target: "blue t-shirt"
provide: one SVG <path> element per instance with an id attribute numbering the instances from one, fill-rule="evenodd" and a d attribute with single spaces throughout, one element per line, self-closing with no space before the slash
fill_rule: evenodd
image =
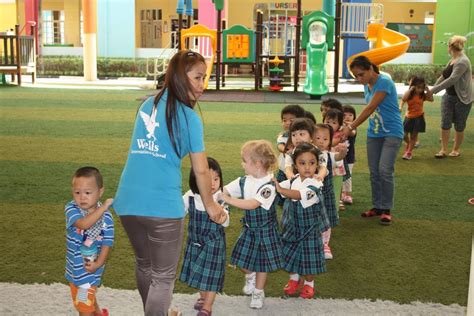
<path id="1" fill-rule="evenodd" d="M 402 138 L 404 134 L 401 116 L 399 111 L 397 91 L 395 85 L 392 80 L 383 74 L 380 74 L 372 90 L 369 89 L 368 85 L 364 85 L 364 94 L 366 103 L 368 104 L 376 92 L 385 92 L 386 96 L 371 115 L 369 118 L 369 125 L 367 133 L 367 137 L 371 137 L 375 138 L 391 136 L 395 137 Z"/>
<path id="2" fill-rule="evenodd" d="M 140 107 L 136 118 L 127 161 L 121 176 L 113 206 L 118 215 L 153 216 L 167 218 L 182 218 L 185 214 L 182 196 L 181 160 L 190 152 L 196 153 L 204 151 L 203 132 L 202 122 L 197 114 L 193 109 L 178 102 L 177 107 L 177 119 L 173 125 L 175 142 L 181 155 L 176 154 L 169 136 L 165 117 L 167 92 L 165 92 L 157 105 L 157 110 L 153 112 L 153 97 L 148 98 Z"/>

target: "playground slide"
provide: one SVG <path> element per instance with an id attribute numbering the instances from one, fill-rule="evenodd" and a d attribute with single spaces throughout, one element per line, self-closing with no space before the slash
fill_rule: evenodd
<path id="1" fill-rule="evenodd" d="M 363 55 L 369 58 L 372 63 L 378 66 L 379 65 L 394 59 L 404 54 L 408 49 L 411 40 L 405 35 L 395 31 L 385 28 L 383 24 L 378 23 L 368 24 L 367 35 L 367 40 L 375 43 L 374 48 L 354 55 L 348 58 L 346 63 L 348 68 L 353 59 L 358 56 Z"/>
<path id="2" fill-rule="evenodd" d="M 193 38 L 198 37 L 196 38 L 206 37 L 210 38 L 210 44 L 212 48 L 212 55 L 208 57 L 204 56 L 206 60 L 206 64 L 207 68 L 205 81 L 204 84 L 204 88 L 207 89 L 209 81 L 213 68 L 216 54 L 217 38 L 217 30 L 212 30 L 200 24 L 197 24 L 188 29 L 181 30 L 181 45 L 180 49 L 185 49 L 186 39 L 189 38 Z"/>

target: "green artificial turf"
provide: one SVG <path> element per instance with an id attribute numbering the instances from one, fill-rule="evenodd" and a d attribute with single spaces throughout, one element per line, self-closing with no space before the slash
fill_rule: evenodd
<path id="1" fill-rule="evenodd" d="M 401 160 L 402 150 L 396 164 L 396 190 L 393 226 L 382 227 L 375 218 L 363 219 L 359 214 L 371 206 L 369 180 L 365 150 L 365 125 L 359 129 L 356 147 L 357 161 L 354 168 L 353 187 L 354 204 L 341 214 L 341 225 L 334 229 L 331 243 L 335 260 L 328 261 L 328 273 L 316 277 L 317 287 L 323 298 L 362 298 L 392 300 L 403 303 L 414 301 L 467 304 L 468 283 L 472 234 L 474 229 L 474 207 L 466 202 L 474 194 L 474 187 L 472 162 L 474 157 L 474 119 L 469 117 L 461 157 L 437 160 L 432 157 L 439 150 L 439 98 L 434 103 L 425 105 L 427 132 L 421 135 L 421 147 L 415 150 L 413 161 Z M 0 242 L 2 255 L 0 259 L 0 282 L 39 283 L 64 282 L 65 231 L 64 204 L 71 199 L 70 184 L 72 174 L 79 166 L 95 165 L 103 172 L 106 189 L 105 197 L 113 197 L 125 161 L 134 119 L 140 99 L 152 91 L 80 90 L 1 87 L 0 92 Z M 242 174 L 240 146 L 249 139 L 267 139 L 274 142 L 280 129 L 280 111 L 284 104 L 201 103 L 207 153 L 221 163 L 226 184 Z M 107 264 L 103 285 L 116 288 L 135 288 L 133 253 L 120 223 L 116 217 L 116 242 Z M 281 296 L 288 277 L 284 271 L 269 274 L 266 296 Z M 241 272 L 228 266 L 224 292 L 233 295 L 241 294 L 243 279 Z M 227 230 L 228 256 L 240 231 L 241 211 L 232 208 L 231 225 Z M 183 190 L 188 188 L 189 159 L 183 160 Z M 190 293 L 196 291 L 177 281 L 176 291 Z M 318 104 L 304 106 L 320 119 Z M 359 113 L 362 105 L 355 107 Z"/>

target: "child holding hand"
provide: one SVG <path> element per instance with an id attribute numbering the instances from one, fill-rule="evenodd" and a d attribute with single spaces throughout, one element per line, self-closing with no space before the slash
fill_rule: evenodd
<path id="1" fill-rule="evenodd" d="M 347 140 L 349 144 L 348 147 L 348 151 L 346 157 L 344 158 L 344 162 L 347 163 L 350 175 L 351 176 L 344 180 L 343 184 L 342 193 L 342 199 L 343 203 L 349 204 L 353 204 L 352 189 L 352 179 L 353 169 L 355 162 L 355 145 L 357 133 L 357 129 L 353 128 L 350 133 Z M 343 105 L 344 125 L 350 125 L 356 118 L 356 111 L 354 107 L 350 105 Z"/>
<path id="2" fill-rule="evenodd" d="M 295 147 L 304 142 L 311 143 L 313 142 L 314 126 L 315 126 L 311 120 L 304 118 L 299 119 L 295 119 L 290 127 L 290 137 L 287 144 L 287 147 L 292 148 L 291 154 L 292 154 Z M 326 159 L 325 155 L 321 154 L 319 158 L 319 168 L 317 173 L 315 176 L 319 181 L 323 181 L 323 180 L 327 173 L 326 165 L 327 165 Z M 292 179 L 294 176 L 294 162 L 292 158 L 292 155 L 286 155 L 285 160 L 285 174 L 287 179 Z"/>
<path id="3" fill-rule="evenodd" d="M 227 213 L 227 220 L 221 225 L 212 221 L 206 211 L 200 195 L 195 174 L 193 168 L 191 168 L 189 183 L 190 190 L 183 196 L 184 204 L 189 216 L 187 243 L 180 276 L 181 281 L 186 283 L 191 287 L 199 289 L 200 297 L 193 307 L 198 311 L 197 316 L 209 316 L 212 312 L 212 308 L 217 292 L 221 292 L 224 284 L 224 280 L 226 256 L 226 247 L 224 227 L 229 226 L 229 219 L 228 212 L 224 209 Z M 211 190 L 214 200 L 219 203 L 222 191 L 222 172 L 218 163 L 214 158 L 207 157 L 211 178 Z"/>
<path id="4" fill-rule="evenodd" d="M 314 297 L 314 276 L 326 271 L 322 233 L 330 228 L 326 212 L 323 204 L 322 189 L 323 183 L 314 177 L 317 170 L 320 151 L 310 143 L 301 143 L 295 149 L 293 156 L 298 174 L 292 179 L 280 183 L 275 182 L 277 191 L 288 198 L 283 206 L 288 217 L 283 226 L 283 232 L 282 237 L 285 262 L 283 269 L 290 273 L 290 279 L 284 289 L 285 295 L 294 295 L 300 286 L 300 275 L 304 277 L 304 284 L 299 297 L 308 299 Z"/>
<path id="5" fill-rule="evenodd" d="M 102 176 L 97 168 L 91 167 L 82 167 L 75 172 L 72 182 L 72 188 L 73 200 L 66 204 L 65 208 L 66 222 L 66 269 L 65 276 L 69 283 L 74 306 L 81 316 L 92 315 L 108 315 L 108 309 L 100 309 L 96 296 L 97 288 L 101 283 L 101 277 L 104 271 L 105 262 L 114 241 L 114 224 L 112 215 L 108 210 L 114 199 L 107 199 L 103 205 L 99 201 L 104 192 Z"/>
<path id="6" fill-rule="evenodd" d="M 324 178 L 322 191 L 324 199 L 324 203 L 331 227 L 323 233 L 324 253 L 326 259 L 332 259 L 333 257 L 329 244 L 331 233 L 331 228 L 337 226 L 339 223 L 339 217 L 335 198 L 333 182 L 333 165 L 338 161 L 342 160 L 346 153 L 347 152 L 331 152 L 333 135 L 333 130 L 331 126 L 327 124 L 316 124 L 314 144 L 320 149 L 327 160 L 327 176 Z"/>
<path id="7" fill-rule="evenodd" d="M 333 128 L 332 151 L 341 153 L 342 152 L 347 152 L 349 144 L 345 138 L 345 136 L 342 132 L 343 120 L 344 113 L 337 109 L 331 109 L 327 111 L 323 118 L 323 122 L 329 125 Z M 334 192 L 336 196 L 336 201 L 339 201 L 339 210 L 345 210 L 345 206 L 341 199 L 342 195 L 342 188 L 343 178 L 347 175 L 347 179 L 349 176 L 347 163 L 345 167 L 343 160 L 336 160 L 332 166 L 333 170 L 332 176 L 333 175 Z"/>
<path id="8" fill-rule="evenodd" d="M 406 143 L 405 151 L 402 158 L 406 160 L 412 160 L 412 152 L 418 140 L 418 133 L 425 133 L 426 126 L 423 107 L 425 101 L 433 102 L 433 95 L 425 92 L 430 91 L 423 78 L 414 76 L 410 82 L 410 86 L 403 96 L 399 108 L 401 113 L 406 102 L 408 107 L 403 124 L 404 128 L 404 139 Z"/>
<path id="9" fill-rule="evenodd" d="M 283 262 L 281 238 L 278 229 L 276 209 L 276 192 L 274 187 L 272 170 L 276 163 L 276 157 L 270 143 L 265 140 L 255 140 L 244 143 L 241 151 L 242 165 L 246 175 L 238 178 L 224 187 L 223 200 L 230 205 L 244 210 L 245 214 L 241 221 L 243 225 L 241 234 L 238 238 L 231 255 L 231 264 L 240 268 L 245 274 L 246 283 L 243 289 L 244 293 L 251 296 L 250 308 L 262 309 L 265 297 L 264 289 L 268 273 L 279 269 L 283 266 Z"/>
<path id="10" fill-rule="evenodd" d="M 284 108 L 281 111 L 281 122 L 283 131 L 278 134 L 277 139 L 277 148 L 279 152 L 278 161 L 279 170 L 277 174 L 277 178 L 280 182 L 286 180 L 285 171 L 285 156 L 287 152 L 292 150 L 292 148 L 286 148 L 289 136 L 289 128 L 292 123 L 296 118 L 300 118 L 304 116 L 306 112 L 301 106 L 295 104 L 284 106 Z"/>

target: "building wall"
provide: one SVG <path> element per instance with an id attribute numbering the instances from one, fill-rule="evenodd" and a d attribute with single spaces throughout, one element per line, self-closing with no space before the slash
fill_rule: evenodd
<path id="1" fill-rule="evenodd" d="M 379 3 L 383 4 L 384 8 L 384 23 L 392 22 L 399 23 L 424 23 L 425 17 L 426 12 L 436 12 L 436 3 L 432 2 L 405 2 L 389 0 L 374 0 L 373 3 Z M 410 14 L 410 10 L 413 10 L 413 14 Z"/>
<path id="2" fill-rule="evenodd" d="M 447 40 L 453 35 L 461 35 L 465 36 L 469 33 L 474 32 L 474 0 L 438 0 L 438 9 L 436 13 L 435 20 L 436 24 L 434 38 L 435 52 L 433 58 L 433 63 L 438 64 L 446 64 L 450 58 L 447 51 Z M 465 52 L 473 64 L 474 62 L 474 34 L 468 37 L 468 41 L 465 46 Z"/>
<path id="3" fill-rule="evenodd" d="M 68 0 L 64 2 L 63 8 L 65 16 L 65 23 L 64 27 L 65 31 L 65 42 L 69 44 L 73 44 L 74 47 L 82 47 L 80 35 L 80 16 L 82 8 L 81 7 L 81 0 Z M 43 1 L 43 3 L 47 1 Z"/>
<path id="4" fill-rule="evenodd" d="M 105 57 L 135 57 L 135 11 L 134 13 L 135 5 L 131 0 L 99 0 L 97 3 L 97 28 L 98 50 L 98 56 Z"/>
<path id="5" fill-rule="evenodd" d="M 17 22 L 16 5 L 15 0 L 3 0 L 5 1 L 0 1 L 0 32 L 4 32 L 13 28 L 14 30 L 15 25 Z"/>
<path id="6" fill-rule="evenodd" d="M 179 18 L 176 12 L 177 0 L 135 0 L 135 43 L 136 47 L 141 47 L 141 37 L 140 18 L 140 14 L 141 10 L 152 9 L 161 9 L 162 11 L 163 32 L 162 37 L 162 48 L 169 48 L 171 38 L 170 34 L 171 30 L 171 20 Z M 193 8 L 196 9 L 198 8 L 198 0 L 193 0 Z"/>

